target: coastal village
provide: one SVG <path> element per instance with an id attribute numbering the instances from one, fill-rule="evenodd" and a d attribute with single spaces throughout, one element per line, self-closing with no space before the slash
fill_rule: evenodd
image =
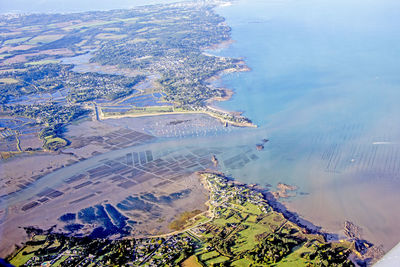
<path id="1" fill-rule="evenodd" d="M 31 239 L 7 258 L 10 263 L 19 266 L 127 266 L 270 266 L 276 264 L 280 266 L 354 266 L 354 263 L 365 264 L 374 261 L 373 245 L 359 239 L 353 235 L 339 240 L 327 241 L 327 234 L 299 225 L 285 216 L 282 212 L 270 205 L 264 191 L 257 187 L 240 184 L 216 172 L 200 172 L 199 177 L 209 192 L 208 211 L 200 213 L 196 211 L 182 214 L 172 224 L 175 231 L 170 234 L 138 238 L 108 239 L 94 239 L 87 237 L 69 236 L 63 233 L 58 233 L 52 229 L 44 230 L 33 228 L 25 229 Z"/>

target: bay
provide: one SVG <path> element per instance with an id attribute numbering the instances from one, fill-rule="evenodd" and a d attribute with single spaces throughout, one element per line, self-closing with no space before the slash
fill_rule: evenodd
<path id="1" fill-rule="evenodd" d="M 353 221 L 364 229 L 364 237 L 388 249 L 400 242 L 400 209 L 397 204 L 400 200 L 400 150 L 399 104 L 400 91 L 399 70 L 400 34 L 398 30 L 400 3 L 392 0 L 378 1 L 322 1 L 308 0 L 302 1 L 284 0 L 262 1 L 240 1 L 217 10 L 232 28 L 232 38 L 236 41 L 228 48 L 213 52 L 221 56 L 242 57 L 253 71 L 247 73 L 231 74 L 224 77 L 219 85 L 234 89 L 236 93 L 231 100 L 220 104 L 223 109 L 241 111 L 261 127 L 257 131 L 271 139 L 260 161 L 238 170 L 225 170 L 244 182 L 260 184 L 282 182 L 298 185 L 305 194 L 287 201 L 287 205 L 307 219 L 327 230 L 340 234 L 345 220 Z"/>

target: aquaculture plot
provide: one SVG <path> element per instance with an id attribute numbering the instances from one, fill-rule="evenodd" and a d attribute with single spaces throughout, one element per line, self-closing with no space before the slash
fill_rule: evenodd
<path id="1" fill-rule="evenodd" d="M 1 138 L 0 141 L 0 151 L 8 152 L 9 151 L 17 151 L 17 146 L 18 140 L 16 135 L 14 134 L 8 136 L 4 138 Z"/>
<path id="2" fill-rule="evenodd" d="M 232 156 L 231 154 L 227 159 L 223 160 L 223 164 L 225 168 L 232 169 L 240 169 L 252 161 L 256 161 L 260 158 L 255 154 L 253 150 L 248 147 L 244 148 L 243 148 L 241 152 L 237 153 L 237 152 Z M 226 158 L 226 157 L 227 156 L 223 157 Z"/>
<path id="3" fill-rule="evenodd" d="M 378 178 L 383 178 L 398 179 L 400 175 L 400 146 L 396 144 L 373 144 L 369 145 L 364 145 L 359 148 L 358 152 L 353 159 L 355 164 L 354 169 L 360 172 L 369 174 L 373 175 Z"/>
<path id="4" fill-rule="evenodd" d="M 76 137 L 71 138 L 74 148 L 79 148 L 82 146 L 86 146 L 92 143 L 99 144 L 105 148 L 112 150 L 143 144 L 155 138 L 154 137 L 146 134 L 128 129 L 119 129 L 121 130 L 114 131 L 102 137 L 95 137 L 91 138 L 83 137 L 76 138 Z M 0 202 L 8 199 L 25 189 L 26 189 L 44 176 L 48 174 L 52 171 L 56 171 L 58 168 L 50 170 L 47 170 L 24 180 L 19 180 L 15 187 L 11 189 L 9 188 L 0 190 Z M 8 127 L 16 127 L 16 132 L 26 135 L 18 136 L 22 144 L 24 142 L 24 138 L 31 129 L 37 129 L 30 125 L 32 121 L 27 119 L 22 118 L 19 120 L 25 124 L 21 125 L 18 124 L 19 118 L 17 121 L 0 119 L 0 125 L 4 125 Z M 18 138 L 15 134 L 3 139 L 0 138 L 0 151 L 15 151 L 18 143 Z M 82 174 L 74 176 L 65 179 L 71 183 L 75 180 L 73 179 L 83 179 Z M 59 168 L 67 166 L 77 162 L 77 160 L 69 160 L 69 162 Z M 90 184 L 82 184 L 81 187 L 85 187 Z M 80 162 L 86 158 L 79 158 Z M 100 153 L 96 151 L 91 154 Z M 79 143 L 75 145 L 77 139 Z"/>
<path id="5" fill-rule="evenodd" d="M 35 207 L 50 200 L 61 196 L 62 194 L 63 196 L 63 192 L 47 187 L 35 196 L 40 197 L 35 201 L 33 201 L 28 203 L 23 206 L 22 206 L 21 210 L 26 211 Z"/>
<path id="6" fill-rule="evenodd" d="M 58 198 L 65 194 L 65 203 L 72 205 L 83 203 L 89 203 L 91 199 L 96 199 L 100 196 L 105 200 L 111 193 L 118 192 L 122 197 L 138 189 L 140 192 L 142 183 L 146 183 L 145 187 L 150 184 L 156 188 L 178 182 L 186 176 L 196 171 L 204 170 L 212 165 L 211 159 L 212 153 L 217 154 L 222 152 L 212 149 L 198 149 L 192 150 L 188 149 L 180 152 L 173 152 L 161 157 L 155 157 L 152 150 L 146 150 L 142 151 L 134 150 L 122 156 L 114 158 L 101 160 L 101 163 L 82 172 L 63 179 L 63 184 L 58 188 L 46 188 L 35 196 L 37 198 L 26 203 L 21 206 L 21 211 L 27 211 L 39 206 L 50 203 L 53 199 Z"/>
<path id="7" fill-rule="evenodd" d="M 379 178 L 397 179 L 399 177 L 400 165 L 400 145 L 396 142 L 389 141 L 396 140 L 396 133 L 389 130 L 385 136 L 378 137 L 371 134 L 363 136 L 364 127 L 360 125 L 354 125 L 350 126 L 345 126 L 343 129 L 339 129 L 330 134 L 316 136 L 310 139 L 310 142 L 304 141 L 312 148 L 310 152 L 309 159 L 314 158 L 321 160 L 323 170 L 330 173 L 341 173 L 354 172 L 362 174 L 367 174 Z"/>
<path id="8" fill-rule="evenodd" d="M 20 139 L 31 136 L 35 138 L 36 135 L 40 132 L 43 127 L 39 125 L 33 120 L 28 119 L 24 118 L 15 118 L 11 119 L 3 118 L 0 121 L 0 151 L 3 152 L 19 151 Z"/>
<path id="9" fill-rule="evenodd" d="M 220 121 L 206 115 L 200 114 L 191 114 L 190 119 L 186 119 L 178 115 L 171 115 L 169 120 L 157 120 L 153 122 L 146 124 L 146 129 L 155 136 L 170 137 L 182 138 L 187 137 L 216 136 L 222 134 L 231 132 L 236 129 L 233 127 L 225 127 Z"/>
<path id="10" fill-rule="evenodd" d="M 141 144 L 150 140 L 154 138 L 153 136 L 142 133 L 128 129 L 121 129 L 117 131 L 115 131 L 104 136 L 103 141 L 104 139 L 104 145 L 112 147 L 112 149 L 116 149 L 130 146 L 135 145 Z"/>
<path id="11" fill-rule="evenodd" d="M 325 164 L 325 172 L 342 173 L 352 171 L 371 174 L 382 177 L 398 177 L 400 164 L 400 154 L 398 145 L 381 145 L 370 143 L 372 144 L 353 144 L 347 145 L 333 144 L 328 147 L 325 151 L 322 158 Z"/>
<path id="12" fill-rule="evenodd" d="M 102 238 L 116 236 L 124 236 L 135 231 L 142 234 L 147 232 L 151 227 L 136 225 L 138 220 L 142 223 L 163 217 L 170 221 L 180 209 L 184 208 L 182 202 L 175 202 L 192 195 L 193 185 L 188 185 L 186 178 L 195 171 L 203 170 L 212 166 L 211 155 L 220 151 L 209 149 L 185 149 L 159 156 L 150 149 L 146 150 L 132 149 L 131 151 L 119 156 L 104 159 L 82 171 L 73 175 L 62 179 L 63 183 L 57 186 L 45 188 L 28 200 L 17 204 L 13 209 L 22 217 L 33 216 L 41 224 L 46 224 L 48 221 L 40 221 L 41 216 L 48 216 L 54 223 L 58 218 L 57 229 L 78 235 L 82 234 Z M 161 223 L 157 226 L 152 225 L 159 230 L 168 227 L 168 222 Z"/>
<path id="13" fill-rule="evenodd" d="M 1 118 L 0 121 L 0 127 L 3 127 L 7 129 L 11 129 L 13 131 L 17 131 L 22 134 L 31 133 L 31 128 L 35 129 L 36 130 L 40 128 L 41 127 L 34 127 L 37 126 L 35 121 L 31 119 L 23 118 L 14 118 L 10 119 L 6 118 Z"/>

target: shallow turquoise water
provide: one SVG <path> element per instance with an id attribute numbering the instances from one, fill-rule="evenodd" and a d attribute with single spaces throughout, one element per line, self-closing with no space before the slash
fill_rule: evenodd
<path id="1" fill-rule="evenodd" d="M 389 248 L 400 242 L 400 230 L 396 229 L 400 219 L 400 208 L 394 203 L 399 201 L 400 135 L 399 121 L 400 73 L 400 34 L 398 30 L 400 3 L 392 0 L 376 1 L 317 1 L 313 0 L 299 1 L 288 0 L 270 1 L 236 1 L 232 6 L 219 8 L 218 12 L 225 17 L 232 28 L 232 36 L 235 41 L 229 48 L 213 52 L 221 56 L 243 57 L 253 71 L 245 73 L 227 75 L 220 81 L 221 86 L 233 88 L 236 93 L 231 100 L 220 104 L 224 109 L 241 111 L 261 127 L 256 131 L 271 139 L 258 162 L 237 170 L 224 170 L 245 182 L 274 183 L 281 181 L 298 185 L 301 190 L 311 194 L 293 199 L 287 204 L 306 218 L 330 230 L 339 232 L 344 220 L 349 219 L 362 226 L 366 237 Z"/>
<path id="2" fill-rule="evenodd" d="M 252 1 L 240 1 L 233 6 L 219 9 L 220 13 L 227 18 L 227 24 L 232 26 L 235 43 L 219 54 L 244 58 L 253 71 L 249 73 L 233 74 L 225 78 L 223 84 L 236 89 L 238 93 L 233 100 L 220 105 L 229 109 L 241 109 L 251 118 L 260 124 L 272 123 L 271 115 L 285 111 L 292 112 L 300 108 L 315 121 L 315 111 L 321 112 L 318 116 L 324 115 L 341 120 L 356 116 L 356 120 L 371 120 L 372 115 L 375 119 L 384 112 L 380 110 L 388 104 L 397 104 L 387 97 L 398 97 L 399 67 L 398 57 L 400 50 L 398 43 L 400 36 L 397 26 L 400 19 L 394 15 L 400 10 L 400 4 L 395 1 L 330 1 L 294 1 L 290 0 L 274 1 Z M 325 107 L 317 109 L 321 104 Z"/>

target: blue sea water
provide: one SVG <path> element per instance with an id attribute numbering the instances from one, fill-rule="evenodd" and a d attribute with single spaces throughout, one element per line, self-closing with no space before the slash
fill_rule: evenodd
<path id="1" fill-rule="evenodd" d="M 239 170 L 223 170 L 246 182 L 269 183 L 285 182 L 298 185 L 306 194 L 290 201 L 287 205 L 315 223 L 339 234 L 344 220 L 351 220 L 363 227 L 366 238 L 390 248 L 400 241 L 400 230 L 396 228 L 400 220 L 400 209 L 396 204 L 400 199 L 400 149 L 399 105 L 400 93 L 400 32 L 397 26 L 400 22 L 400 2 L 391 0 L 378 1 L 368 0 L 335 1 L 295 0 L 248 1 L 240 0 L 230 6 L 217 9 L 232 28 L 232 38 L 236 41 L 228 48 L 212 52 L 221 56 L 242 57 L 253 71 L 245 73 L 235 73 L 224 76 L 219 85 L 234 89 L 236 93 L 231 100 L 218 104 L 224 109 L 241 111 L 261 127 L 256 132 L 268 137 L 270 141 L 257 163 L 251 164 Z"/>
<path id="2" fill-rule="evenodd" d="M 397 28 L 400 18 L 396 15 L 400 9 L 400 3 L 392 0 L 380 1 L 294 1 L 290 0 L 254 1 L 239 1 L 230 7 L 220 8 L 220 14 L 227 18 L 227 24 L 233 27 L 233 39 L 237 41 L 229 49 L 223 50 L 218 54 L 245 58 L 246 62 L 252 69 L 252 73 L 233 74 L 224 78 L 224 84 L 238 91 L 233 100 L 220 105 L 232 110 L 241 109 L 258 124 L 272 123 L 271 115 L 300 108 L 308 115 L 314 117 L 317 105 L 324 105 L 323 112 L 318 114 L 341 119 L 355 116 L 364 120 L 376 119 L 386 111 L 375 112 L 387 107 L 395 102 L 390 98 L 398 96 L 399 71 L 400 33 Z M 337 109 L 335 104 L 343 104 L 341 109 Z"/>

